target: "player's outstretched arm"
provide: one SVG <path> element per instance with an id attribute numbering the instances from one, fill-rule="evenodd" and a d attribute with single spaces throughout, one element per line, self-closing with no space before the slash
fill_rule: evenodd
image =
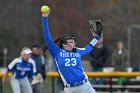
<path id="1" fill-rule="evenodd" d="M 98 42 L 98 41 L 100 38 L 100 36 L 96 35 L 95 34 L 92 40 L 91 40 L 89 44 L 88 44 L 83 48 L 82 49 L 78 48 L 78 50 L 81 56 L 83 56 L 89 53 Z"/>
<path id="2" fill-rule="evenodd" d="M 13 68 L 15 67 L 17 60 L 18 59 L 15 59 L 8 65 L 7 70 L 2 80 L 2 84 L 5 84 L 6 80 L 6 79 L 8 76 L 8 74 L 12 69 Z"/>
<path id="3" fill-rule="evenodd" d="M 83 55 L 88 54 L 98 42 L 99 39 L 102 38 L 103 33 L 102 28 L 102 22 L 99 20 L 89 20 L 89 22 L 90 30 L 94 37 L 93 38 L 89 44 L 85 46 L 85 48 L 81 50 L 80 49 L 80 54 Z"/>
<path id="4" fill-rule="evenodd" d="M 58 50 L 59 52 L 59 49 L 54 42 L 50 33 L 49 28 L 48 21 L 48 17 L 50 12 L 50 8 L 47 6 L 45 5 L 41 7 L 42 19 L 42 30 L 45 41 L 47 44 L 48 48 L 50 52 L 53 56 L 57 53 Z"/>

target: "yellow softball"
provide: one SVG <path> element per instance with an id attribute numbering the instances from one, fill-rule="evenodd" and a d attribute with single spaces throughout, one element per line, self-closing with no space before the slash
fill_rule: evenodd
<path id="1" fill-rule="evenodd" d="M 44 12 L 45 13 L 49 12 L 50 8 L 46 5 L 43 5 L 41 8 L 41 12 Z"/>

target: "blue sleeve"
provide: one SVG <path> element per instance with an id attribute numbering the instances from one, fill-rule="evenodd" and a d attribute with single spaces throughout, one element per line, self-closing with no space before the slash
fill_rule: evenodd
<path id="1" fill-rule="evenodd" d="M 45 41 L 47 44 L 49 51 L 52 55 L 52 56 L 56 56 L 55 55 L 59 50 L 59 49 L 54 42 L 50 34 L 49 30 L 48 21 L 48 17 L 43 17 L 42 15 L 42 30 Z"/>
<path id="2" fill-rule="evenodd" d="M 90 44 L 89 44 L 84 47 L 86 48 L 77 48 L 78 51 L 81 56 L 88 54 L 93 48 Z"/>
<path id="3" fill-rule="evenodd" d="M 95 35 L 93 39 L 91 40 L 90 44 L 86 45 L 85 48 L 81 48 L 81 50 L 79 47 L 78 51 L 79 49 L 79 54 L 82 56 L 88 54 L 90 51 L 91 53 L 91 51 L 93 48 L 97 43 L 100 38 L 98 35 Z"/>
<path id="4" fill-rule="evenodd" d="M 19 60 L 17 58 L 13 60 L 8 66 L 8 71 L 11 71 L 16 69 L 17 60 Z"/>

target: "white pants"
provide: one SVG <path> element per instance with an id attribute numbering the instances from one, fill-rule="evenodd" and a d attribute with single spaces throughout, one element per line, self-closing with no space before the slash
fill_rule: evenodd
<path id="1" fill-rule="evenodd" d="M 71 88 L 67 87 L 69 88 L 64 88 L 65 93 L 96 93 L 95 90 L 94 88 L 93 90 L 93 88 L 89 81 L 88 81 L 83 84 L 83 85 L 75 87 L 69 87 Z"/>
<path id="2" fill-rule="evenodd" d="M 13 77 L 10 78 L 10 82 L 13 92 L 14 93 L 21 93 L 21 89 L 23 93 L 33 93 L 32 90 L 31 86 L 27 77 L 22 79 L 17 79 Z"/>

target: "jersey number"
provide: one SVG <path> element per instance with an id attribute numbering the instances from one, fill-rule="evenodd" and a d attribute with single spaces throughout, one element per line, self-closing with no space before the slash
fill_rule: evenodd
<path id="1" fill-rule="evenodd" d="M 21 75 L 24 75 L 25 73 L 25 71 L 23 71 L 22 70 Z"/>
<path id="2" fill-rule="evenodd" d="M 77 63 L 75 58 L 70 58 L 72 59 L 66 58 L 65 61 L 65 63 L 66 61 L 65 66 L 76 66 Z"/>

